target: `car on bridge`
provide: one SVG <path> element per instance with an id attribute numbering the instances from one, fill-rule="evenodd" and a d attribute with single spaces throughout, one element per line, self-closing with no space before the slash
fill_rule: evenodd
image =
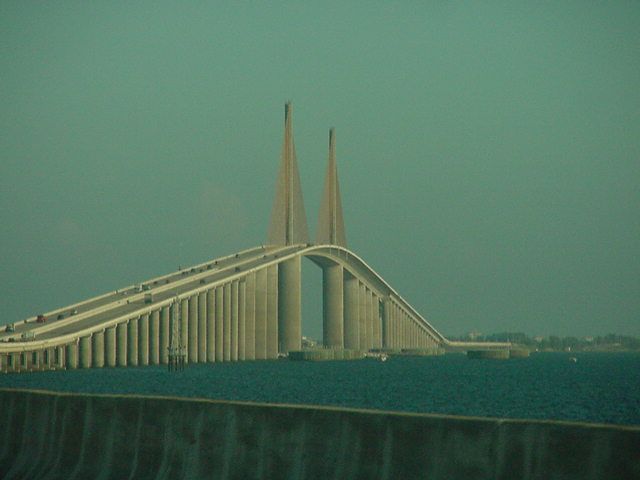
<path id="1" fill-rule="evenodd" d="M 47 317 L 41 314 L 39 314 L 38 316 L 37 314 L 36 321 L 38 323 L 45 323 L 47 321 Z"/>
<path id="2" fill-rule="evenodd" d="M 4 330 L 6 332 L 15 332 L 15 327 L 14 323 L 9 323 L 11 324 L 7 324 Z"/>

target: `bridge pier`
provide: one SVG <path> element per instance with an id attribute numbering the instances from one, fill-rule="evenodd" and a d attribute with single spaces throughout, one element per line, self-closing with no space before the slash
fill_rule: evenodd
<path id="1" fill-rule="evenodd" d="M 360 350 L 365 350 L 367 341 L 367 311 L 366 286 L 362 282 L 358 282 L 358 303 L 359 307 L 358 324 L 359 331 L 358 348 Z"/>
<path id="2" fill-rule="evenodd" d="M 285 353 L 301 349 L 301 257 L 297 256 L 292 259 L 279 263 L 277 273 L 277 300 L 278 330 L 278 352 Z"/>
<path id="3" fill-rule="evenodd" d="M 224 290 L 224 286 L 220 286 L 215 289 L 215 361 L 220 362 L 224 360 Z"/>
<path id="4" fill-rule="evenodd" d="M 255 299 L 255 360 L 267 359 L 267 310 L 267 271 L 264 267 L 256 272 Z"/>
<path id="5" fill-rule="evenodd" d="M 198 295 L 193 295 L 187 299 L 188 305 L 188 324 L 187 331 L 182 335 L 187 337 L 187 341 L 188 363 L 198 363 Z"/>
<path id="6" fill-rule="evenodd" d="M 266 342 L 266 351 L 267 359 L 276 359 L 278 355 L 278 265 L 272 265 L 267 268 L 267 319 Z"/>
<path id="7" fill-rule="evenodd" d="M 214 362 L 216 358 L 216 340 L 215 336 L 216 330 L 216 319 L 215 314 L 216 310 L 215 299 L 215 289 L 211 289 L 206 292 L 206 358 L 208 362 Z"/>
<path id="8" fill-rule="evenodd" d="M 104 367 L 104 362 L 105 358 L 104 351 L 104 331 L 100 332 L 94 332 L 91 337 L 92 364 L 90 365 L 94 368 L 100 368 Z"/>
<path id="9" fill-rule="evenodd" d="M 146 314 L 141 316 L 138 322 L 138 365 L 145 366 L 149 364 L 149 316 L 150 315 Z"/>
<path id="10" fill-rule="evenodd" d="M 231 327 L 230 331 L 231 335 L 231 344 L 230 361 L 238 361 L 238 341 L 239 317 L 238 319 L 239 311 L 239 285 L 237 279 L 231 283 Z"/>
<path id="11" fill-rule="evenodd" d="M 117 367 L 127 367 L 127 347 L 128 327 L 127 322 L 122 322 L 117 325 L 116 330 L 116 351 Z"/>
<path id="12" fill-rule="evenodd" d="M 78 347 L 79 367 L 83 369 L 91 368 L 91 336 L 80 337 Z"/>
<path id="13" fill-rule="evenodd" d="M 246 357 L 246 320 L 245 316 L 246 312 L 246 281 L 240 281 L 238 287 L 238 361 L 244 361 Z"/>
<path id="14" fill-rule="evenodd" d="M 372 295 L 372 308 L 373 330 L 373 341 L 372 348 L 381 348 L 382 345 L 381 340 L 381 328 L 380 309 L 380 305 L 379 298 L 374 292 Z"/>
<path id="15" fill-rule="evenodd" d="M 255 285 L 256 274 L 253 272 L 248 274 L 245 281 L 245 360 L 254 360 L 256 353 L 255 343 L 256 335 L 255 307 L 256 297 L 256 292 Z"/>
<path id="16" fill-rule="evenodd" d="M 197 329 L 198 333 L 197 341 L 198 347 L 198 362 L 202 363 L 207 362 L 207 311 L 207 292 L 201 292 L 198 296 L 198 325 Z"/>
<path id="17" fill-rule="evenodd" d="M 224 329 L 223 336 L 224 334 L 223 351 L 224 361 L 231 361 L 231 322 L 232 324 L 231 315 L 231 286 L 228 282 L 223 288 L 224 298 L 223 303 Z"/>
<path id="18" fill-rule="evenodd" d="M 116 367 L 116 328 L 117 327 L 113 326 L 106 329 L 104 336 L 105 358 L 105 365 L 108 367 Z"/>
<path id="19" fill-rule="evenodd" d="M 358 279 L 354 277 L 349 273 L 345 271 L 344 280 L 344 295 L 343 299 L 344 303 L 344 348 L 356 350 L 360 348 L 359 339 L 359 297 L 360 291 Z"/>
<path id="20" fill-rule="evenodd" d="M 159 340 L 160 324 L 160 311 L 156 310 L 151 313 L 149 320 L 149 364 L 154 365 L 158 365 L 160 362 L 160 344 Z"/>
<path id="21" fill-rule="evenodd" d="M 180 317 L 178 321 L 180 322 L 180 332 L 182 344 L 185 348 L 184 352 L 186 353 L 185 363 L 189 362 L 188 354 L 189 350 L 189 300 L 186 298 L 180 300 Z"/>
<path id="22" fill-rule="evenodd" d="M 159 353 L 160 363 L 164 365 L 168 363 L 168 352 L 170 336 L 170 306 L 163 306 L 160 312 L 159 331 Z"/>
<path id="23" fill-rule="evenodd" d="M 323 343 L 325 347 L 342 349 L 345 345 L 344 334 L 344 268 L 338 264 L 322 266 L 323 278 Z"/>
<path id="24" fill-rule="evenodd" d="M 382 317 L 381 330 L 382 348 L 390 348 L 390 327 L 389 323 L 390 315 L 391 302 L 388 296 L 382 300 Z"/>
<path id="25" fill-rule="evenodd" d="M 73 341 L 65 346 L 65 369 L 77 369 L 77 341 Z M 16 358 L 15 365 L 17 368 L 18 362 Z"/>
<path id="26" fill-rule="evenodd" d="M 128 320 L 127 331 L 127 366 L 138 366 L 138 318 Z"/>

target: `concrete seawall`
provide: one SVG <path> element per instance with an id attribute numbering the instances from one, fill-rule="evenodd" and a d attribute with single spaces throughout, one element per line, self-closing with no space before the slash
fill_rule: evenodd
<path id="1" fill-rule="evenodd" d="M 260 479 L 302 478 L 371 479 L 621 479 L 640 478 L 640 428 L 561 422 L 471 418 L 435 415 L 398 413 L 307 406 L 273 405 L 178 398 L 68 394 L 36 391 L 0 390 L 0 472 L 3 478 L 75 478 Z"/>

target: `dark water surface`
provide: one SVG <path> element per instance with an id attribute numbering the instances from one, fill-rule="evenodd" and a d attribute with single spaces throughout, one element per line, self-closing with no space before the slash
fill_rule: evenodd
<path id="1" fill-rule="evenodd" d="M 570 362 L 568 353 L 538 353 L 529 358 L 504 361 L 488 360 L 468 360 L 464 355 L 454 354 L 437 357 L 394 357 L 384 363 L 373 360 L 318 362 L 269 361 L 190 365 L 182 372 L 170 373 L 163 367 L 97 369 L 0 375 L 0 387 L 31 388 L 72 392 L 146 394 L 282 403 L 331 405 L 417 412 L 499 417 L 573 420 L 593 422 L 640 425 L 640 353 L 595 353 L 575 354 L 578 363 Z"/>

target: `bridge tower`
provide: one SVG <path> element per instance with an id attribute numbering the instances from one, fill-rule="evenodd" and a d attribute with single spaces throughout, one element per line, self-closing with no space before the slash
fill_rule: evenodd
<path id="1" fill-rule="evenodd" d="M 329 154 L 322 201 L 320 209 L 316 239 L 316 243 L 320 245 L 325 244 L 338 245 L 346 248 L 347 247 L 340 191 L 337 170 L 335 147 L 335 128 L 331 128 L 329 132 Z"/>
<path id="2" fill-rule="evenodd" d="M 268 236 L 268 243 L 274 245 L 290 245 L 302 243 L 308 243 L 309 239 L 306 218 L 293 138 L 292 123 L 292 103 L 288 101 L 285 105 L 285 128 L 280 167 L 276 184 L 276 188 Z"/>
<path id="3" fill-rule="evenodd" d="M 276 185 L 276 189 L 271 218 L 268 237 L 268 243 L 272 245 L 291 245 L 308 243 L 309 239 L 306 218 L 293 138 L 292 115 L 292 103 L 288 101 L 285 105 L 285 128 L 280 167 Z M 280 263 L 277 269 L 278 351 L 282 353 L 301 349 L 301 318 L 302 314 L 301 299 L 301 257 L 296 258 Z"/>

